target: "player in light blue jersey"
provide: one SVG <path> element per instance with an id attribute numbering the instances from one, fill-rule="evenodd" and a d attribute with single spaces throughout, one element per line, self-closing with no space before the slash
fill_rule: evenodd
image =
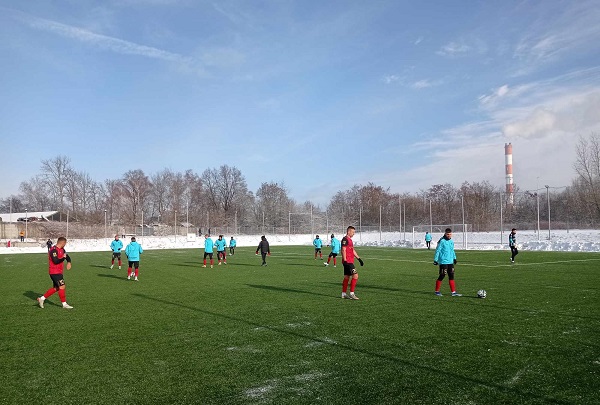
<path id="1" fill-rule="evenodd" d="M 229 247 L 230 255 L 234 255 L 235 253 L 235 248 L 237 244 L 237 243 L 233 236 L 232 236 L 229 243 Z"/>
<path id="2" fill-rule="evenodd" d="M 452 239 L 452 230 L 446 227 L 444 236 L 439 241 L 435 253 L 433 264 L 435 265 L 439 265 L 439 276 L 436 281 L 435 290 L 435 295 L 441 296 L 440 288 L 443 280 L 446 274 L 448 275 L 450 289 L 452 296 L 459 297 L 463 295 L 456 292 L 455 282 L 454 278 L 455 272 L 454 266 L 457 264 L 457 259 L 454 247 L 454 242 Z"/>
<path id="3" fill-rule="evenodd" d="M 226 265 L 227 264 L 226 259 L 226 241 L 223 236 L 224 235 L 219 235 L 218 239 L 215 241 L 215 245 L 217 250 L 218 265 L 221 265 L 222 263 Z"/>
<path id="4" fill-rule="evenodd" d="M 209 234 L 206 234 L 205 237 L 204 247 L 203 268 L 206 268 L 207 258 L 208 256 L 210 259 L 210 266 L 212 269 L 214 264 L 213 253 L 214 244 L 213 240 L 209 237 Z"/>
<path id="5" fill-rule="evenodd" d="M 110 269 L 113 269 L 114 265 L 115 258 L 119 259 L 118 260 L 118 265 L 120 270 L 122 265 L 121 255 L 121 251 L 123 248 L 123 242 L 119 239 L 119 235 L 115 235 L 115 239 L 111 242 L 110 246 L 112 253 L 112 258 L 111 265 Z"/>
<path id="6" fill-rule="evenodd" d="M 331 251 L 328 257 L 327 262 L 323 262 L 325 266 L 329 266 L 329 264 L 332 258 L 333 258 L 334 267 L 336 267 L 336 260 L 337 256 L 340 252 L 341 246 L 341 242 L 336 238 L 335 238 L 334 234 L 331 234 L 331 242 L 330 240 Z"/>
<path id="7" fill-rule="evenodd" d="M 321 260 L 322 258 L 322 245 L 323 245 L 322 241 L 319 236 L 320 235 L 316 235 L 316 237 L 313 241 L 313 245 L 315 248 L 315 255 L 314 259 L 316 260 L 317 259 L 317 255 L 320 255 Z"/>

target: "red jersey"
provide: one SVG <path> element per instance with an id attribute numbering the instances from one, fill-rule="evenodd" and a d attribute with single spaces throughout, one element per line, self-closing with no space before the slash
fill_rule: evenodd
<path id="1" fill-rule="evenodd" d="M 53 246 L 48 252 L 49 266 L 49 274 L 63 274 L 63 264 L 66 259 L 66 253 L 64 248 L 58 248 L 57 246 Z"/>
<path id="2" fill-rule="evenodd" d="M 345 255 L 346 259 L 343 263 L 354 263 L 355 254 L 353 246 L 353 242 L 351 238 L 346 235 L 342 239 L 341 243 L 342 249 L 343 250 L 345 249 L 346 254 Z"/>

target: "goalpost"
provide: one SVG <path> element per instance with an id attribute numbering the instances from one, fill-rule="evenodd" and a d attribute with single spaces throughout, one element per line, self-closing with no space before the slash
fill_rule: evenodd
<path id="1" fill-rule="evenodd" d="M 418 248 L 426 248 L 425 239 L 425 233 L 430 232 L 432 236 L 432 249 L 435 249 L 437 242 L 444 234 L 446 228 L 451 228 L 453 234 L 452 238 L 455 242 L 456 248 L 467 250 L 468 246 L 469 233 L 472 233 L 472 224 L 455 224 L 433 225 L 428 224 L 426 225 L 418 225 L 412 227 L 412 245 L 413 249 Z"/>

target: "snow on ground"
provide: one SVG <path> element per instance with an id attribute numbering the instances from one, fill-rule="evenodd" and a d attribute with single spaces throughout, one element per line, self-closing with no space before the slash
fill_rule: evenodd
<path id="1" fill-rule="evenodd" d="M 521 250 L 550 251 L 592 252 L 600 252 L 600 230 L 558 230 L 551 232 L 551 240 L 548 240 L 548 232 L 541 231 L 539 238 L 535 231 L 518 231 L 517 238 Z M 398 232 L 380 232 L 358 233 L 353 238 L 356 246 L 377 246 L 407 248 L 413 248 L 413 236 L 411 232 L 402 233 Z M 178 236 L 160 237 L 139 236 L 137 240 L 141 243 L 144 249 L 175 249 L 188 248 L 199 249 L 203 248 L 203 238 Z M 480 232 L 467 234 L 466 248 L 473 250 L 507 250 L 508 230 L 502 234 L 498 232 Z M 100 251 L 109 251 L 109 245 L 112 239 L 70 239 L 65 249 L 69 252 Z M 284 245 L 311 245 L 315 235 L 284 235 L 265 235 L 273 248 Z M 41 253 L 46 252 L 45 241 L 28 239 L 28 242 L 40 243 L 36 246 L 6 248 L 6 240 L 0 240 L 0 254 L 17 253 Z M 260 239 L 260 235 L 235 235 L 238 247 L 257 246 Z M 462 233 L 455 233 L 454 237 L 456 249 L 462 249 L 466 246 Z M 424 234 L 415 234 L 414 247 L 420 249 L 425 249 Z M 432 247 L 435 247 L 435 242 L 443 235 L 434 233 Z M 126 246 L 130 238 L 124 238 L 123 242 Z M 226 235 L 226 240 L 230 239 L 231 235 Z M 324 242 L 328 241 L 323 233 Z M 338 239 L 343 235 L 339 234 Z M 324 253 L 328 251 L 326 247 Z"/>

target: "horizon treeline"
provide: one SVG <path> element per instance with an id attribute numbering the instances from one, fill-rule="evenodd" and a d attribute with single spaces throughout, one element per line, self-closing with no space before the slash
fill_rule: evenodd
<path id="1" fill-rule="evenodd" d="M 349 224 L 398 230 L 402 227 L 407 230 L 416 225 L 439 224 L 459 224 L 463 222 L 472 225 L 473 231 L 498 230 L 502 216 L 503 227 L 514 226 L 521 229 L 535 229 L 539 220 L 541 229 L 547 229 L 549 199 L 552 228 L 595 227 L 600 221 L 600 135 L 592 134 L 586 138 L 580 137 L 577 147 L 577 158 L 574 166 L 576 177 L 568 187 L 523 191 L 516 187 L 512 199 L 502 189 L 485 180 L 478 182 L 464 182 L 458 187 L 451 184 L 434 184 L 429 188 L 410 193 L 393 193 L 388 189 L 370 182 L 336 192 L 324 208 L 309 201 L 299 202 L 290 197 L 290 191 L 283 182 L 263 182 L 257 190 L 249 190 L 243 173 L 234 166 L 223 165 L 198 173 L 190 169 L 182 172 L 165 169 L 152 173 L 136 170 L 128 170 L 120 178 L 97 181 L 88 174 L 73 167 L 69 158 L 63 155 L 41 161 L 40 173 L 20 184 L 19 194 L 0 199 L 0 212 L 45 211 L 68 212 L 72 220 L 88 224 L 104 224 L 105 218 L 112 224 L 133 225 L 146 224 L 164 223 L 169 224 L 188 222 L 196 227 L 250 227 L 286 231 L 291 222 L 295 226 L 306 225 L 309 220 L 341 226 Z"/>

